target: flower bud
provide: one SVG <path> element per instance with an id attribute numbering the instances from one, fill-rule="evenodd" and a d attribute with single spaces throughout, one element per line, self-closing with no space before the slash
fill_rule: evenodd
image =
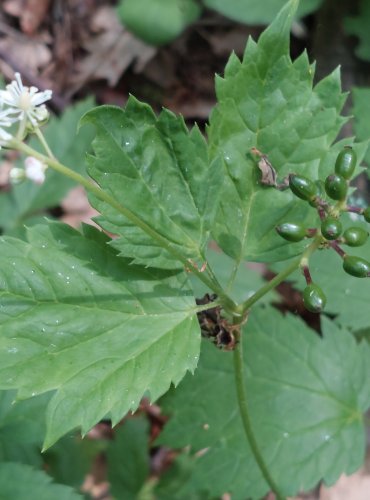
<path id="1" fill-rule="evenodd" d="M 26 173 L 24 169 L 15 167 L 10 170 L 9 175 L 9 179 L 10 183 L 15 185 L 18 184 L 22 183 L 26 178 Z"/>

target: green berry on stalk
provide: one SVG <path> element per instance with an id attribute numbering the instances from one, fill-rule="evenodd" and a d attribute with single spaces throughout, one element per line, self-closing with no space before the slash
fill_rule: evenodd
<path id="1" fill-rule="evenodd" d="M 328 196 L 334 200 L 343 200 L 346 198 L 347 192 L 348 187 L 346 179 L 339 175 L 335 174 L 331 174 L 326 178 L 325 183 L 325 189 Z"/>
<path id="2" fill-rule="evenodd" d="M 370 263 L 364 259 L 359 257 L 346 255 L 343 259 L 343 267 L 344 271 L 351 275 L 355 277 L 362 278 L 368 277 L 370 274 Z"/>
<path id="3" fill-rule="evenodd" d="M 303 176 L 299 176 L 294 174 L 289 174 L 289 186 L 292 192 L 298 197 L 306 201 L 312 201 L 316 196 L 317 191 L 317 187 L 314 182 L 307 178 Z"/>
<path id="4" fill-rule="evenodd" d="M 370 206 L 369 206 L 364 210 L 363 215 L 366 221 L 370 223 Z"/>
<path id="5" fill-rule="evenodd" d="M 306 235 L 306 229 L 302 225 L 293 223 L 284 223 L 276 227 L 276 231 L 285 239 L 292 242 L 298 242 L 302 240 Z"/>
<path id="6" fill-rule="evenodd" d="M 333 217 L 328 217 L 322 221 L 321 226 L 321 232 L 324 237 L 328 240 L 334 240 L 338 238 L 342 232 L 342 226 L 341 222 L 337 219 Z"/>
<path id="7" fill-rule="evenodd" d="M 336 160 L 335 167 L 335 173 L 341 176 L 347 180 L 351 178 L 355 169 L 357 161 L 357 156 L 355 151 L 349 146 L 345 146 L 339 154 Z"/>
<path id="8" fill-rule="evenodd" d="M 343 243 L 349 246 L 354 247 L 361 246 L 365 244 L 368 238 L 369 234 L 366 230 L 360 227 L 350 227 L 345 230 L 343 234 Z"/>
<path id="9" fill-rule="evenodd" d="M 317 284 L 312 283 L 306 287 L 303 292 L 303 301 L 305 306 L 307 310 L 314 313 L 318 313 L 322 311 L 326 304 L 326 297 L 324 293 L 321 288 Z"/>
<path id="10" fill-rule="evenodd" d="M 314 183 L 316 187 L 316 193 L 315 197 L 308 203 L 312 206 L 315 207 L 317 206 L 317 200 L 320 199 L 318 200 L 325 198 L 326 196 L 324 182 L 321 180 L 316 180 Z"/>

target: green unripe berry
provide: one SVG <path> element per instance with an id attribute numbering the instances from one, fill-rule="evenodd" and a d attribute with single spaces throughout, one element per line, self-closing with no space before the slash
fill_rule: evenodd
<path id="1" fill-rule="evenodd" d="M 344 271 L 351 275 L 356 277 L 363 278 L 370 276 L 370 263 L 364 259 L 359 257 L 346 255 L 343 260 L 343 267 Z"/>
<path id="2" fill-rule="evenodd" d="M 333 217 L 328 217 L 322 221 L 321 226 L 321 232 L 324 237 L 328 240 L 334 240 L 338 238 L 342 232 L 342 226 L 341 222 L 337 219 Z"/>
<path id="3" fill-rule="evenodd" d="M 316 180 L 314 183 L 316 187 L 316 193 L 315 197 L 308 203 L 312 206 L 315 207 L 317 206 L 317 199 L 322 199 L 326 197 L 324 182 L 321 180 Z"/>
<path id="4" fill-rule="evenodd" d="M 365 244 L 368 238 L 369 234 L 366 230 L 360 227 L 349 227 L 351 228 L 347 228 L 343 234 L 344 243 L 349 246 L 354 247 L 361 246 Z"/>
<path id="5" fill-rule="evenodd" d="M 322 311 L 326 304 L 326 297 L 322 290 L 318 285 L 312 283 L 306 287 L 303 292 L 303 301 L 306 309 L 314 313 L 318 313 Z"/>
<path id="6" fill-rule="evenodd" d="M 364 210 L 363 215 L 366 221 L 370 223 L 370 206 L 368 207 Z"/>
<path id="7" fill-rule="evenodd" d="M 338 155 L 335 165 L 335 173 L 341 176 L 347 180 L 351 178 L 355 169 L 357 161 L 357 157 L 356 153 L 350 146 L 346 146 Z"/>
<path id="8" fill-rule="evenodd" d="M 344 200 L 346 196 L 348 187 L 347 182 L 342 176 L 335 174 L 331 174 L 326 178 L 325 183 L 325 188 L 327 195 L 331 198 L 335 200 Z"/>
<path id="9" fill-rule="evenodd" d="M 285 239 L 292 242 L 297 242 L 302 240 L 306 235 L 306 229 L 302 225 L 293 223 L 284 223 L 276 227 L 276 231 Z"/>
<path id="10" fill-rule="evenodd" d="M 316 196 L 317 191 L 317 187 L 314 182 L 307 178 L 303 176 L 299 176 L 294 174 L 289 174 L 289 185 L 292 192 L 298 197 L 306 201 L 312 201 Z"/>

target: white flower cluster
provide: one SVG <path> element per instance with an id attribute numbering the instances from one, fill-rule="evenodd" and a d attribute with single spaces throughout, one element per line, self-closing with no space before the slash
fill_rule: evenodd
<path id="1" fill-rule="evenodd" d="M 15 73 L 15 79 L 11 83 L 7 85 L 5 90 L 0 90 L 0 146 L 6 146 L 13 137 L 8 131 L 3 129 L 10 127 L 17 122 L 23 123 L 24 130 L 27 126 L 36 127 L 44 122 L 48 117 L 48 112 L 44 103 L 52 98 L 52 90 L 39 91 L 34 85 L 30 87 L 23 85 L 21 77 L 19 73 Z M 10 180 L 15 183 L 28 178 L 39 184 L 44 181 L 46 165 L 42 163 L 34 158 L 27 158 L 25 162 L 25 169 L 14 168 L 10 174 Z"/>

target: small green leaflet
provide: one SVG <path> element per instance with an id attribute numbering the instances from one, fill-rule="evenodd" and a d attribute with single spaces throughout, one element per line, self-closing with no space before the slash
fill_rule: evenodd
<path id="1" fill-rule="evenodd" d="M 216 81 L 217 104 L 211 115 L 209 131 L 209 140 L 212 157 L 223 156 L 225 175 L 220 206 L 213 233 L 218 243 L 224 251 L 238 262 L 243 260 L 268 261 L 282 260 L 303 250 L 302 244 L 290 245 L 278 236 L 274 230 L 277 224 L 286 221 L 313 222 L 314 211 L 310 211 L 306 203 L 294 197 L 290 190 L 281 191 L 260 184 L 256 157 L 251 154 L 251 149 L 256 148 L 267 157 L 277 172 L 279 182 L 290 173 L 301 173 L 313 179 L 324 179 L 333 168 L 336 155 L 342 144 L 331 146 L 346 119 L 339 114 L 346 98 L 341 92 L 339 71 L 335 71 L 313 87 L 314 66 L 309 63 L 305 52 L 292 63 L 289 54 L 289 33 L 297 2 L 291 0 L 261 36 L 257 45 L 251 38 L 248 42 L 242 63 L 235 55 L 231 56 L 225 70 L 224 78 L 218 77 Z M 350 138 L 345 144 L 353 143 Z"/>
<path id="2" fill-rule="evenodd" d="M 167 390 L 171 382 L 178 384 L 188 370 L 193 371 L 198 361 L 200 338 L 199 326 L 194 310 L 195 304 L 185 273 L 139 268 L 118 257 L 115 250 L 106 244 L 108 238 L 89 226 L 85 230 L 85 236 L 62 224 L 53 223 L 28 230 L 28 242 L 5 237 L 0 240 L 0 387 L 4 389 L 17 389 L 20 400 L 44 392 L 55 390 L 47 411 L 47 431 L 45 447 L 51 446 L 60 436 L 79 426 L 84 434 L 103 417 L 110 416 L 114 425 L 130 410 L 136 409 L 144 392 L 155 400 Z"/>
<path id="3" fill-rule="evenodd" d="M 83 117 L 82 124 L 91 123 L 96 127 L 97 136 L 93 144 L 95 156 L 91 157 L 89 172 L 93 179 L 118 202 L 135 214 L 148 226 L 168 241 L 168 246 L 182 253 L 187 258 L 202 261 L 204 250 L 215 216 L 223 177 L 221 164 L 217 159 L 209 164 L 207 145 L 196 125 L 189 133 L 183 119 L 164 109 L 157 119 L 150 107 L 131 97 L 125 108 L 102 106 L 91 111 Z M 132 258 L 137 263 L 159 268 L 177 268 L 182 266 L 178 260 L 153 239 L 106 203 L 91 197 L 92 204 L 103 215 L 97 219 L 103 228 L 120 237 L 111 243 L 123 256 Z"/>
<path id="4" fill-rule="evenodd" d="M 364 431 L 362 415 L 370 405 L 369 364 L 370 347 L 365 343 L 358 345 L 350 333 L 338 328 L 333 322 L 323 319 L 323 339 L 310 329 L 298 318 L 288 315 L 284 317 L 272 308 L 259 307 L 254 309 L 244 331 L 244 346 L 248 401 L 254 432 L 268 468 L 284 495 L 290 496 L 301 490 L 308 490 L 322 479 L 330 485 L 344 472 L 350 474 L 360 466 L 364 457 Z M 193 473 L 181 489 L 182 494 L 201 491 L 207 488 L 209 495 L 217 496 L 227 492 L 236 500 L 261 498 L 268 490 L 247 443 L 241 423 L 235 394 L 232 353 L 220 352 L 211 345 L 204 343 L 199 366 L 194 376 L 187 376 L 179 387 L 162 398 L 163 410 L 172 416 L 159 439 L 159 443 L 176 448 L 191 447 L 195 462 Z M 189 400 L 198 402 L 190 405 Z"/>
<path id="5" fill-rule="evenodd" d="M 71 488 L 67 486 L 52 483 L 52 478 L 43 471 L 38 471 L 27 465 L 8 462 L 4 462 L 0 464 L 0 479 L 1 489 L 0 496 L 1 500 L 59 500 L 83 500 L 84 497 L 76 492 Z"/>

